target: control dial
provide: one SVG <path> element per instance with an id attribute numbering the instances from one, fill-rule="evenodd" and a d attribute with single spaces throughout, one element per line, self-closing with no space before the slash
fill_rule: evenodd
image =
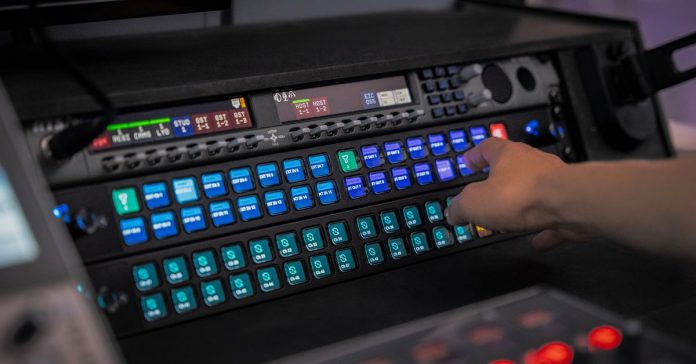
<path id="1" fill-rule="evenodd" d="M 471 107 L 477 107 L 488 102 L 492 99 L 492 92 L 488 89 L 484 89 L 478 92 L 470 93 L 468 96 L 468 102 Z"/>

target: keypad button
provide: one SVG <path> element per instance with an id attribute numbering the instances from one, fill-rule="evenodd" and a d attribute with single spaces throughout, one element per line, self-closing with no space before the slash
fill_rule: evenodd
<path id="1" fill-rule="evenodd" d="M 313 155 L 309 155 L 308 160 L 309 164 L 311 173 L 314 178 L 318 178 L 325 177 L 331 175 L 331 171 L 327 155 L 325 154 L 317 154 Z"/>
<path id="2" fill-rule="evenodd" d="M 413 250 L 416 254 L 421 254 L 430 250 L 430 247 L 428 243 L 427 236 L 424 232 L 415 232 L 410 234 L 410 238 L 411 246 Z"/>
<path id="3" fill-rule="evenodd" d="M 408 169 L 405 167 L 396 167 L 391 170 L 393 184 L 397 190 L 403 190 L 411 187 L 412 183 Z"/>
<path id="4" fill-rule="evenodd" d="M 198 189 L 195 179 L 192 177 L 186 177 L 172 180 L 172 184 L 175 197 L 176 201 L 180 204 L 184 204 L 190 202 L 197 201 L 200 199 L 200 195 Z"/>
<path id="5" fill-rule="evenodd" d="M 391 233 L 399 231 L 400 227 L 395 211 L 384 211 L 380 213 L 380 218 L 382 225 L 384 233 Z"/>
<path id="6" fill-rule="evenodd" d="M 436 201 L 428 201 L 425 205 L 425 209 L 428 221 L 432 223 L 438 222 L 444 220 L 444 214 L 440 202 Z"/>
<path id="7" fill-rule="evenodd" d="M 153 233 L 156 239 L 160 240 L 169 237 L 174 236 L 178 234 L 177 223 L 176 225 L 175 217 L 173 212 L 167 211 L 169 212 L 154 213 L 150 216 L 150 220 Z"/>
<path id="8" fill-rule="evenodd" d="M 350 199 L 358 199 L 367 196 L 367 190 L 362 176 L 352 176 L 344 178 L 344 183 L 347 194 Z"/>
<path id="9" fill-rule="evenodd" d="M 260 185 L 265 188 L 274 186 L 282 184 L 281 182 L 276 163 L 264 163 L 256 166 L 256 171 L 258 180 Z"/>
<path id="10" fill-rule="evenodd" d="M 436 171 L 438 178 L 441 182 L 445 182 L 450 181 L 456 178 L 455 171 L 451 160 L 449 159 L 439 159 L 435 161 L 435 165 Z"/>
<path id="11" fill-rule="evenodd" d="M 447 75 L 451 76 L 457 74 L 459 71 L 459 67 L 454 65 L 450 65 L 446 67 L 447 73 Z"/>
<path id="12" fill-rule="evenodd" d="M 440 103 L 440 97 L 437 95 L 429 95 L 428 98 L 428 104 L 431 105 L 436 105 Z"/>
<path id="13" fill-rule="evenodd" d="M 484 238 L 489 237 L 494 235 L 494 232 L 491 230 L 481 226 L 477 225 L 475 227 L 476 235 L 480 238 Z"/>
<path id="14" fill-rule="evenodd" d="M 293 261 L 284 263 L 283 267 L 287 283 L 291 285 L 296 285 L 301 284 L 306 282 L 307 280 L 304 267 L 300 260 Z"/>
<path id="15" fill-rule="evenodd" d="M 180 212 L 181 214 L 181 219 L 184 231 L 188 233 L 192 233 L 198 231 L 203 230 L 207 227 L 202 207 L 200 206 L 193 206 L 191 207 L 182 208 Z"/>
<path id="16" fill-rule="evenodd" d="M 282 190 L 273 191 L 265 192 L 264 197 L 265 204 L 267 209 L 268 213 L 273 216 L 283 214 L 288 212 L 288 206 L 286 201 L 285 194 Z"/>
<path id="17" fill-rule="evenodd" d="M 344 272 L 348 272 L 356 269 L 356 264 L 354 256 L 352 249 L 340 249 L 335 251 L 335 256 L 339 271 Z"/>
<path id="18" fill-rule="evenodd" d="M 475 146 L 479 144 L 488 137 L 486 127 L 482 126 L 478 125 L 480 126 L 473 126 L 469 128 L 469 132 L 472 141 Z"/>
<path id="19" fill-rule="evenodd" d="M 239 212 L 240 218 L 243 221 L 248 221 L 256 219 L 261 218 L 263 214 L 259 205 L 259 201 L 257 195 L 251 195 L 237 198 L 237 208 Z"/>
<path id="20" fill-rule="evenodd" d="M 457 104 L 456 109 L 458 114 L 464 114 L 468 112 L 469 108 L 467 104 L 465 104 L 467 103 Z"/>
<path id="21" fill-rule="evenodd" d="M 281 288 L 280 281 L 278 275 L 277 269 L 274 267 L 268 267 L 257 270 L 257 277 L 261 291 L 266 292 L 271 292 Z"/>
<path id="22" fill-rule="evenodd" d="M 309 186 L 305 185 L 301 186 L 292 187 L 290 191 L 292 203 L 296 210 L 302 210 L 310 208 L 314 206 L 314 202 Z"/>
<path id="23" fill-rule="evenodd" d="M 132 270 L 136 288 L 140 291 L 144 292 L 150 290 L 159 286 L 159 280 L 157 275 L 157 271 L 154 263 L 145 263 L 147 264 L 138 265 L 134 266 Z"/>
<path id="24" fill-rule="evenodd" d="M 141 297 L 140 302 L 144 317 L 146 321 L 151 322 L 164 318 L 168 315 L 167 309 L 165 304 L 163 296 L 160 292 L 156 294 Z"/>
<path id="25" fill-rule="evenodd" d="M 307 251 L 314 251 L 319 250 L 325 248 L 325 243 L 321 231 L 320 227 L 311 227 L 302 229 L 302 236 L 303 242 Z"/>
<path id="26" fill-rule="evenodd" d="M 214 198 L 222 196 L 226 194 L 227 192 L 223 175 L 222 173 L 209 173 L 201 175 L 201 180 L 203 187 L 203 191 L 207 198 Z"/>
<path id="27" fill-rule="evenodd" d="M 405 155 L 402 142 L 400 141 L 392 141 L 390 142 L 385 142 L 384 147 L 387 160 L 390 164 L 397 164 L 403 162 L 405 159 Z"/>
<path id="28" fill-rule="evenodd" d="M 246 267 L 246 260 L 243 253 L 242 249 L 241 244 L 233 244 L 221 248 L 221 255 L 223 264 L 227 270 L 231 271 L 240 269 Z"/>
<path id="29" fill-rule="evenodd" d="M 383 254 L 382 249 L 379 243 L 375 242 L 376 243 L 370 243 L 365 245 L 364 248 L 365 254 L 367 258 L 368 264 L 373 265 L 378 265 L 384 262 L 384 258 Z"/>
<path id="30" fill-rule="evenodd" d="M 463 243 L 472 240 L 473 238 L 470 225 L 465 225 L 463 226 L 456 226 L 454 227 L 455 237 L 458 243 Z"/>
<path id="31" fill-rule="evenodd" d="M 384 160 L 377 144 L 372 145 L 368 145 L 361 148 L 361 152 L 364 165 L 368 168 L 376 168 L 381 166 L 384 164 Z"/>
<path id="32" fill-rule="evenodd" d="M 375 225 L 374 218 L 371 216 L 362 216 L 357 218 L 356 219 L 356 224 L 358 232 L 362 239 L 368 239 L 377 236 L 377 231 Z"/>
<path id="33" fill-rule="evenodd" d="M 347 225 L 345 221 L 337 221 L 328 224 L 327 228 L 331 243 L 334 245 L 338 245 L 346 243 L 349 241 L 349 237 L 348 232 Z"/>
<path id="34" fill-rule="evenodd" d="M 369 183 L 373 193 L 376 194 L 380 194 L 385 193 L 390 191 L 391 187 L 388 180 L 385 171 L 377 171 L 375 172 L 370 172 L 368 176 Z"/>
<path id="35" fill-rule="evenodd" d="M 328 277 L 332 274 L 331 268 L 329 262 L 328 255 L 324 254 L 325 255 L 310 256 L 310 265 L 312 273 L 315 278 L 320 279 Z"/>
<path id="36" fill-rule="evenodd" d="M 462 155 L 458 155 L 456 158 L 457 162 L 457 166 L 460 174 L 463 176 L 468 176 L 472 175 L 476 172 L 475 171 L 468 167 L 468 166 L 463 154 Z"/>
<path id="37" fill-rule="evenodd" d="M 419 209 L 415 206 L 407 206 L 403 208 L 403 216 L 406 223 L 407 227 L 412 229 L 421 225 L 422 225 L 422 221 Z"/>
<path id="38" fill-rule="evenodd" d="M 129 246 L 135 245 L 146 242 L 148 240 L 148 236 L 146 231 L 144 219 L 140 217 L 135 217 L 137 218 L 124 219 L 119 222 L 120 231 L 125 244 Z"/>
<path id="39" fill-rule="evenodd" d="M 136 192 L 135 188 L 130 187 L 128 188 L 116 189 L 112 191 L 112 198 L 115 209 L 117 214 L 122 216 L 125 215 L 140 212 L 140 206 Z"/>
<path id="40" fill-rule="evenodd" d="M 201 294 L 202 300 L 206 306 L 212 307 L 217 305 L 226 301 L 226 296 L 220 279 L 210 281 L 201 283 Z"/>
<path id="41" fill-rule="evenodd" d="M 446 75 L 446 71 L 445 67 L 440 67 L 442 66 L 435 68 L 435 75 L 438 77 L 443 77 Z"/>
<path id="42" fill-rule="evenodd" d="M 463 101 L 465 98 L 465 94 L 463 90 L 455 90 L 452 95 L 454 100 L 457 101 Z"/>
<path id="43" fill-rule="evenodd" d="M 460 79 L 455 77 L 449 80 L 450 87 L 451 89 L 455 89 L 461 86 L 461 82 Z"/>
<path id="44" fill-rule="evenodd" d="M 452 101 L 452 95 L 449 93 L 444 93 L 440 95 L 440 97 L 443 103 L 448 103 Z"/>
<path id="45" fill-rule="evenodd" d="M 408 138 L 406 141 L 407 148 L 410 158 L 415 160 L 424 158 L 427 156 L 427 152 L 423 138 L 419 137 L 414 137 L 412 138 Z"/>
<path id="46" fill-rule="evenodd" d="M 335 183 L 331 179 L 326 181 L 318 182 L 316 185 L 317 194 L 319 201 L 320 205 L 327 205 L 335 203 L 338 201 L 338 194 Z"/>
<path id="47" fill-rule="evenodd" d="M 169 206 L 171 202 L 167 189 L 166 183 L 162 182 L 157 182 L 153 183 L 144 184 L 142 187 L 145 203 L 148 209 L 155 209 Z"/>
<path id="48" fill-rule="evenodd" d="M 452 234 L 448 227 L 442 226 L 433 227 L 432 234 L 435 245 L 439 248 L 441 248 L 455 244 L 453 239 Z"/>
<path id="49" fill-rule="evenodd" d="M 456 114 L 457 112 L 457 108 L 454 106 L 447 106 L 445 109 L 445 114 L 448 116 L 452 116 Z"/>
<path id="50" fill-rule="evenodd" d="M 338 151 L 337 156 L 340 168 L 344 173 L 348 173 L 356 171 L 360 168 L 357 159 L 355 152 L 352 148 L 348 150 L 344 150 Z"/>
<path id="51" fill-rule="evenodd" d="M 277 234 L 275 237 L 276 246 L 279 253 L 281 257 L 288 257 L 293 256 L 299 254 L 299 247 L 297 243 L 297 238 L 295 232 L 287 232 L 285 233 Z"/>
<path id="52" fill-rule="evenodd" d="M 443 91 L 448 89 L 449 88 L 449 84 L 448 80 L 439 80 L 437 83 L 437 88 L 439 91 Z"/>
<path id="53" fill-rule="evenodd" d="M 257 264 L 269 262 L 273 259 L 273 251 L 272 251 L 269 239 L 265 238 L 255 239 L 249 241 L 249 249 L 252 260 Z"/>
<path id="54" fill-rule="evenodd" d="M 420 78 L 423 79 L 429 79 L 434 77 L 434 74 L 432 69 L 428 68 L 424 69 L 423 68 L 420 72 Z"/>
<path id="55" fill-rule="evenodd" d="M 202 278 L 217 274 L 218 272 L 218 267 L 215 259 L 213 250 L 204 250 L 206 251 L 193 252 L 192 259 L 196 275 Z"/>
<path id="56" fill-rule="evenodd" d="M 230 286 L 233 296 L 237 299 L 243 299 L 252 296 L 254 293 L 254 289 L 251 282 L 251 279 L 248 273 L 241 273 L 243 274 L 230 275 L 229 280 Z"/>
<path id="57" fill-rule="evenodd" d="M 453 204 L 452 203 L 454 197 L 452 196 L 448 196 L 446 199 L 446 206 L 449 207 Z"/>
<path id="58" fill-rule="evenodd" d="M 463 152 L 469 148 L 469 144 L 464 130 L 459 129 L 457 130 L 453 130 L 449 131 L 449 138 L 452 149 L 456 152 Z"/>
<path id="59" fill-rule="evenodd" d="M 237 193 L 241 193 L 253 190 L 254 186 L 250 168 L 246 167 L 241 168 L 231 169 L 229 172 L 229 176 L 233 191 Z"/>
<path id="60" fill-rule="evenodd" d="M 306 175 L 304 167 L 302 160 L 298 158 L 288 159 L 282 162 L 283 166 L 284 173 L 287 181 L 290 183 L 298 182 L 306 180 Z"/>
<path id="61" fill-rule="evenodd" d="M 172 302 L 175 310 L 178 314 L 183 314 L 195 310 L 197 306 L 196 300 L 194 295 L 193 288 L 189 286 L 185 287 L 173 289 L 171 291 Z"/>
<path id="62" fill-rule="evenodd" d="M 438 134 L 432 134 L 428 135 L 428 141 L 431 153 L 436 156 L 445 155 L 448 151 L 447 146 L 444 134 Z"/>
<path id="63" fill-rule="evenodd" d="M 408 254 L 402 237 L 393 237 L 388 239 L 388 245 L 390 254 L 392 258 L 396 260 L 401 259 L 407 256 Z"/>
<path id="64" fill-rule="evenodd" d="M 183 256 L 180 256 L 166 259 L 162 263 L 165 275 L 166 280 L 171 284 L 178 284 L 187 281 L 190 277 L 186 262 Z"/>
<path id="65" fill-rule="evenodd" d="M 434 82 L 430 81 L 422 84 L 423 91 L 427 93 L 430 93 L 435 91 L 435 86 Z"/>
<path id="66" fill-rule="evenodd" d="M 503 139 L 508 139 L 507 131 L 506 126 L 504 123 L 491 123 L 489 126 L 491 136 Z"/>
<path id="67" fill-rule="evenodd" d="M 433 118 L 439 118 L 444 116 L 444 108 L 440 107 L 435 107 L 431 109 L 431 114 Z"/>
<path id="68" fill-rule="evenodd" d="M 433 177 L 431 167 L 429 163 L 415 163 L 413 167 L 416 180 L 419 185 L 427 185 L 433 182 Z"/>
<path id="69" fill-rule="evenodd" d="M 218 201 L 216 202 L 211 202 L 209 205 L 209 212 L 212 222 L 215 227 L 219 227 L 235 223 L 235 217 L 231 205 L 229 201 Z"/>

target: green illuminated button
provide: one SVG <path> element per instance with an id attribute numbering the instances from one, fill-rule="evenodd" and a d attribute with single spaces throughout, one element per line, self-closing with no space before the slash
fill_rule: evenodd
<path id="1" fill-rule="evenodd" d="M 223 263 L 226 269 L 231 271 L 239 269 L 245 267 L 246 263 L 242 248 L 240 244 L 236 244 L 232 245 L 221 247 L 221 255 Z"/>
<path id="2" fill-rule="evenodd" d="M 249 297 L 254 294 L 254 289 L 251 283 L 250 277 L 248 273 L 243 273 L 236 275 L 232 275 L 229 277 L 229 281 L 233 296 L 237 299 L 241 299 Z"/>
<path id="3" fill-rule="evenodd" d="M 318 279 L 326 278 L 332 274 L 330 264 L 329 266 L 328 256 L 324 254 L 325 255 L 321 255 L 315 256 L 310 257 L 310 264 L 312 272 L 314 277 Z"/>
<path id="4" fill-rule="evenodd" d="M 451 206 L 453 200 L 453 196 L 450 196 L 446 198 L 446 205 L 447 207 Z"/>
<path id="5" fill-rule="evenodd" d="M 421 225 L 422 221 L 419 210 L 416 206 L 408 206 L 403 208 L 403 216 L 406 222 L 406 224 L 409 228 L 413 228 Z"/>
<path id="6" fill-rule="evenodd" d="M 137 195 L 135 189 L 131 187 L 128 188 L 116 189 L 112 191 L 112 198 L 114 205 L 116 211 L 118 215 L 125 215 L 135 213 L 140 211 L 140 207 Z"/>
<path id="7" fill-rule="evenodd" d="M 280 281 L 278 275 L 277 269 L 274 267 L 268 267 L 257 270 L 257 276 L 261 291 L 266 292 L 270 292 L 276 290 L 280 288 Z"/>
<path id="8" fill-rule="evenodd" d="M 335 254 L 338 267 L 341 272 L 346 272 L 354 270 L 356 267 L 353 251 L 350 249 L 340 249 L 335 252 Z"/>
<path id="9" fill-rule="evenodd" d="M 164 260 L 163 264 L 166 280 L 171 284 L 177 284 L 189 280 L 189 273 L 183 256 L 178 257 L 170 258 Z"/>
<path id="10" fill-rule="evenodd" d="M 398 220 L 395 211 L 386 211 L 380 213 L 380 217 L 383 229 L 385 233 L 390 233 L 397 232 L 400 228 Z"/>
<path id="11" fill-rule="evenodd" d="M 356 156 L 355 151 L 351 149 L 347 150 L 338 151 L 337 155 L 340 167 L 344 173 L 347 173 L 355 171 L 359 169 L 359 167 Z"/>
<path id="12" fill-rule="evenodd" d="M 328 231 L 331 242 L 335 245 L 339 245 L 348 242 L 349 238 L 345 221 L 339 221 L 333 222 L 328 224 Z"/>
<path id="13" fill-rule="evenodd" d="M 372 265 L 376 265 L 380 264 L 384 262 L 383 252 L 379 243 L 375 242 L 376 243 L 370 243 L 365 245 L 364 248 L 366 256 L 367 256 L 368 264 Z"/>
<path id="14" fill-rule="evenodd" d="M 454 228 L 456 240 L 460 243 L 463 243 L 472 240 L 473 238 L 470 225 L 466 225 L 464 226 L 455 226 Z"/>
<path id="15" fill-rule="evenodd" d="M 301 284 L 307 281 L 304 268 L 301 261 L 297 260 L 297 261 L 288 262 L 284 263 L 284 270 L 285 274 L 288 284 L 293 285 Z"/>
<path id="16" fill-rule="evenodd" d="M 429 251 L 430 247 L 427 240 L 427 235 L 423 232 L 415 232 L 410 235 L 411 246 L 413 250 L 416 254 L 420 254 Z"/>
<path id="17" fill-rule="evenodd" d="M 195 298 L 192 287 L 189 286 L 176 289 L 172 289 L 171 294 L 172 298 L 172 302 L 177 313 L 182 314 L 195 310 L 197 308 L 197 304 Z"/>
<path id="18" fill-rule="evenodd" d="M 151 289 L 159 286 L 159 282 L 155 266 L 153 263 L 145 263 L 147 264 L 138 265 L 133 267 L 133 275 L 135 282 L 136 288 L 140 291 L 147 291 Z"/>
<path id="19" fill-rule="evenodd" d="M 293 232 L 288 232 L 286 233 L 282 233 L 275 236 L 276 245 L 278 250 L 281 257 L 288 257 L 293 256 L 299 254 L 299 248 L 297 243 L 296 234 Z"/>
<path id="20" fill-rule="evenodd" d="M 441 221 L 444 219 L 444 214 L 440 202 L 436 201 L 428 201 L 425 205 L 426 214 L 429 222 L 433 223 Z"/>
<path id="21" fill-rule="evenodd" d="M 374 237 L 377 235 L 377 231 L 375 227 L 375 223 L 372 216 L 361 216 L 356 219 L 356 223 L 359 234 L 363 239 L 366 239 Z"/>
<path id="22" fill-rule="evenodd" d="M 168 314 L 164 301 L 162 293 L 158 293 L 153 295 L 147 296 L 143 296 L 141 299 L 141 307 L 145 319 L 150 322 L 166 317 Z"/>
<path id="23" fill-rule="evenodd" d="M 442 248 L 448 246 L 453 245 L 454 241 L 451 233 L 448 227 L 442 226 L 438 226 L 432 229 L 432 233 L 435 244 L 438 248 Z"/>
<path id="24" fill-rule="evenodd" d="M 309 227 L 311 228 L 306 228 L 302 230 L 302 235 L 303 241 L 305 246 L 308 251 L 314 251 L 325 248 L 325 244 L 319 227 Z"/>
<path id="25" fill-rule="evenodd" d="M 406 257 L 408 254 L 402 237 L 393 237 L 388 239 L 388 244 L 390 253 L 392 258 L 396 260 Z"/>
<path id="26" fill-rule="evenodd" d="M 273 253 L 271 248 L 269 239 L 265 238 L 259 239 L 254 239 L 249 242 L 249 248 L 252 259 L 255 263 L 259 264 L 267 262 L 273 260 Z"/>
<path id="27" fill-rule="evenodd" d="M 214 254 L 212 250 L 202 251 L 193 253 L 193 264 L 196 272 L 199 277 L 207 277 L 218 273 L 218 269 L 217 265 L 215 261 Z"/>
<path id="28" fill-rule="evenodd" d="M 224 291 L 220 279 L 201 283 L 201 293 L 203 301 L 205 305 L 211 307 L 224 302 L 226 299 Z"/>

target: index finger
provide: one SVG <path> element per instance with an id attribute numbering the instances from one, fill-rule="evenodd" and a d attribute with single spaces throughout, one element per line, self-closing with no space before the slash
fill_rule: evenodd
<path id="1" fill-rule="evenodd" d="M 479 171 L 489 166 L 496 164 L 499 158 L 502 148 L 512 142 L 497 137 L 493 137 L 485 140 L 475 147 L 471 149 L 464 154 L 464 159 L 466 160 L 468 167 L 474 170 Z"/>

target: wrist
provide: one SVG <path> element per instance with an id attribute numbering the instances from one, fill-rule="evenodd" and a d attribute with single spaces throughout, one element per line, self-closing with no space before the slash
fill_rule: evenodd
<path id="1" fill-rule="evenodd" d="M 573 165 L 563 164 L 539 176 L 535 195 L 537 200 L 533 204 L 537 206 L 538 216 L 538 221 L 543 229 L 558 229 L 568 224 L 565 215 L 565 210 L 570 202 L 569 198 L 572 193 L 569 189 L 570 183 L 577 168 Z"/>

